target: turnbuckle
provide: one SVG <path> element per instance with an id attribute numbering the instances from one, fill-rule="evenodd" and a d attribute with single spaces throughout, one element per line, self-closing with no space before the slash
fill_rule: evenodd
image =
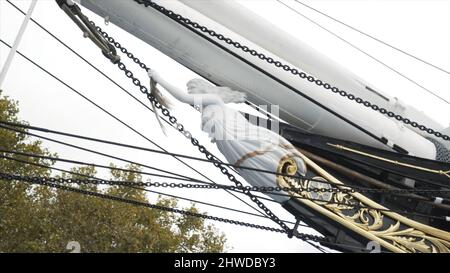
<path id="1" fill-rule="evenodd" d="M 295 237 L 300 234 L 298 232 L 298 227 L 300 223 L 301 219 L 298 217 L 296 217 L 296 222 L 293 229 L 290 229 L 287 234 L 288 236 L 288 238 L 293 238 L 295 235 Z"/>
<path id="2" fill-rule="evenodd" d="M 85 38 L 89 38 L 95 44 L 100 48 L 104 56 L 109 59 L 112 63 L 117 64 L 120 60 L 120 56 L 118 56 L 116 50 L 112 44 L 107 41 L 104 37 L 100 35 L 96 28 L 91 24 L 87 16 L 84 15 L 81 10 L 80 7 L 71 0 L 55 0 L 60 7 L 75 23 L 82 31 Z"/>

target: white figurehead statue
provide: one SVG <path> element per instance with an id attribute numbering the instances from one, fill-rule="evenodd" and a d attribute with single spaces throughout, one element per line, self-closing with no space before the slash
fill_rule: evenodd
<path id="1" fill-rule="evenodd" d="M 202 115 L 201 119 L 202 130 L 208 133 L 211 139 L 225 157 L 229 163 L 239 166 L 267 170 L 271 172 L 280 172 L 280 162 L 287 159 L 295 163 L 294 173 L 290 169 L 285 173 L 302 175 L 306 175 L 306 166 L 295 147 L 289 142 L 278 134 L 266 128 L 253 125 L 238 111 L 226 105 L 228 103 L 240 103 L 245 102 L 245 94 L 226 87 L 217 87 L 201 79 L 190 80 L 187 84 L 187 93 L 171 84 L 164 79 L 154 70 L 150 70 L 148 74 L 152 80 L 160 85 L 178 100 L 184 103 L 201 106 Z M 274 173 L 261 172 L 235 167 L 239 174 L 252 186 L 277 187 L 277 177 Z M 281 203 L 290 198 L 286 195 L 267 194 L 272 198 Z"/>

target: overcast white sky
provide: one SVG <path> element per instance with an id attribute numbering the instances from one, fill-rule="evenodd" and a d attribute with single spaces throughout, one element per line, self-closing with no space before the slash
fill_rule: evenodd
<path id="1" fill-rule="evenodd" d="M 311 1 L 304 2 L 349 24 L 450 71 L 450 1 L 369 1 L 331 1 L 325 0 Z M 16 55 L 3 87 L 5 94 L 20 102 L 20 117 L 33 125 L 153 148 L 152 145 L 85 101 L 20 57 Z M 18 49 L 91 99 L 110 111 L 171 152 L 202 156 L 181 136 L 170 128 L 168 138 L 161 133 L 153 115 L 84 63 L 31 22 Z M 388 89 L 407 102 L 423 110 L 444 124 L 450 123 L 450 113 L 448 105 L 427 95 L 417 87 L 406 81 L 300 17 L 274 0 L 249 0 L 240 2 L 297 36 L 353 71 L 369 82 L 373 82 L 382 89 Z M 285 2 L 383 60 L 450 101 L 450 79 L 448 75 L 417 62 L 339 25 L 291 1 Z M 147 102 L 121 73 L 105 59 L 91 42 L 83 38 L 80 32 L 52 0 L 39 0 L 32 18 L 39 22 L 143 101 Z M 225 224 L 215 223 L 218 228 L 226 234 L 231 251 L 242 252 L 310 252 L 316 249 L 298 240 L 291 240 L 281 235 Z M 162 73 L 170 72 L 174 84 L 183 87 L 188 80 L 196 76 L 190 71 L 131 35 L 110 24 L 101 26 L 143 61 Z M 56 138 L 153 166 L 167 169 L 197 178 L 202 178 L 168 156 L 152 154 L 54 136 Z M 252 211 L 224 191 L 161 190 L 166 192 L 234 208 Z M 23 15 L 18 12 L 4 0 L 0 0 L 0 37 L 11 45 L 23 19 Z M 203 144 L 215 154 L 220 154 L 200 129 L 200 115 L 187 106 L 176 103 L 175 114 Z M 50 150 L 58 153 L 61 157 L 108 165 L 112 160 L 48 142 L 43 142 Z M 274 226 L 269 220 L 262 219 L 198 205 L 200 209 L 214 215 L 261 224 Z M 218 170 L 206 163 L 186 161 L 218 183 L 228 183 Z M 278 205 L 266 202 L 282 219 L 295 220 Z M 0 44 L 0 66 L 4 63 L 9 50 Z M 30 1 L 26 0 L 12 0 L 23 10 L 27 9 Z M 88 11 L 82 9 L 89 18 L 101 24 L 103 19 Z M 59 167 L 69 169 L 70 165 L 58 163 Z M 302 229 L 303 232 L 314 233 L 312 229 Z M 105 171 L 100 171 L 98 176 L 106 176 Z M 118 166 L 125 163 L 114 161 Z M 139 68 L 130 66 L 134 72 Z M 145 80 L 145 75 L 140 73 L 141 78 Z"/>

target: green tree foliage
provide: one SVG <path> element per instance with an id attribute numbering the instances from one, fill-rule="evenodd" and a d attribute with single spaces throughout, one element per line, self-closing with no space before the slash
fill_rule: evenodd
<path id="1" fill-rule="evenodd" d="M 171 213 L 93 197 L 71 192 L 15 181 L 0 180 L 0 252 L 67 252 L 66 247 L 69 242 L 74 241 L 79 243 L 82 252 L 224 252 L 225 236 L 213 226 L 205 223 L 203 219 L 175 214 Z M 36 154 L 56 156 L 43 147 L 41 142 L 29 139 L 26 135 L 0 128 L 0 149 L 19 151 Z M 30 176 L 49 176 L 53 174 L 46 168 L 16 162 L 0 157 L 0 170 L 4 172 Z M 85 189 L 149 203 L 144 191 L 133 188 L 113 186 L 109 187 L 98 187 L 94 185 L 78 186 Z M 0 119 L 19 123 L 17 103 L 2 95 L 0 90 Z M 143 181 L 141 176 L 133 172 L 112 170 L 110 180 Z M 79 178 L 83 175 L 96 176 L 96 170 L 92 167 L 77 167 L 70 171 L 81 175 L 60 174 L 65 177 Z M 51 166 L 54 162 L 46 160 L 15 155 L 0 152 L 0 156 L 6 156 L 30 162 Z M 158 197 L 156 204 L 169 207 L 177 207 L 177 200 Z M 128 165 L 127 170 L 139 170 L 138 166 Z M 198 212 L 197 208 L 193 205 L 185 210 Z"/>

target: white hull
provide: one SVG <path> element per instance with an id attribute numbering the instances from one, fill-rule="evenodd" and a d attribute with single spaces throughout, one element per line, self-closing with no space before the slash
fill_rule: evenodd
<path id="1" fill-rule="evenodd" d="M 146 8 L 131 0 L 81 0 L 82 5 L 103 17 L 109 16 L 111 22 L 129 32 L 204 77 L 219 85 L 223 85 L 247 92 L 251 101 L 259 105 L 280 105 L 280 118 L 294 125 L 315 133 L 352 141 L 384 149 L 391 149 L 376 138 L 385 138 L 389 140 L 389 145 L 395 144 L 417 156 L 434 159 L 436 155 L 435 146 L 421 135 L 391 119 L 323 89 L 307 81 L 301 79 L 224 43 L 217 42 L 236 55 L 230 54 L 150 7 Z M 154 1 L 166 7 L 241 43 L 293 66 L 301 69 L 354 94 L 387 108 L 393 107 L 392 98 L 380 92 L 376 93 L 367 89 L 368 84 L 301 42 L 277 29 L 268 22 L 258 17 L 232 1 L 199 1 L 184 0 L 180 1 Z M 406 107 L 403 111 L 410 119 L 422 122 L 439 130 L 443 130 L 438 124 L 414 109 Z M 316 103 L 297 94 L 286 86 L 263 73 L 251 67 L 248 63 L 256 66 L 309 97 Z M 370 135 L 356 128 L 344 119 L 352 122 L 370 133 Z M 342 118 L 330 112 L 338 113 Z M 286 59 L 294 61 L 287 63 Z M 236 56 L 246 61 L 239 60 Z"/>

